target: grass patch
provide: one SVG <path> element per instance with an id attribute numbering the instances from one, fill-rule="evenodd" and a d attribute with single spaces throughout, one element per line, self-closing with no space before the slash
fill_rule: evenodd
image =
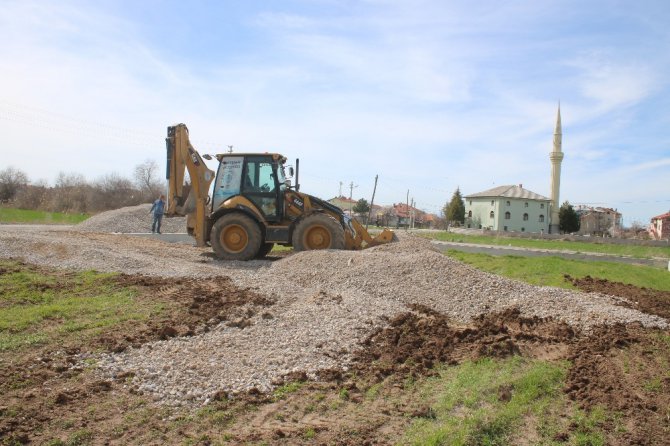
<path id="1" fill-rule="evenodd" d="M 653 258 L 653 257 L 670 259 L 670 246 L 665 247 L 630 245 L 621 245 L 593 242 L 586 242 L 562 240 L 544 240 L 515 238 L 511 237 L 476 235 L 457 234 L 446 232 L 433 232 L 429 233 L 417 233 L 417 235 L 427 238 L 442 241 L 503 246 L 524 247 L 529 248 L 573 251 L 583 253 L 598 253 L 625 256 L 630 256 L 638 258 Z"/>
<path id="2" fill-rule="evenodd" d="M 284 398 L 289 394 L 293 393 L 299 390 L 304 384 L 303 382 L 299 381 L 289 383 L 285 384 L 275 389 L 273 393 L 273 400 L 278 401 Z"/>
<path id="3" fill-rule="evenodd" d="M 525 435 L 524 430 L 531 429 L 538 440 L 534 444 L 552 444 L 556 431 L 563 431 L 571 420 L 562 420 L 558 414 L 569 405 L 561 392 L 568 367 L 568 363 L 553 363 L 514 357 L 503 360 L 486 359 L 465 362 L 460 365 L 443 369 L 438 377 L 427 380 L 422 389 L 422 395 L 432 395 L 435 402 L 431 405 L 430 417 L 418 418 L 411 425 L 402 444 L 425 445 L 500 445 L 515 444 L 515 438 Z M 594 420 L 586 429 L 577 429 L 571 435 L 572 444 L 600 444 L 596 441 L 592 443 L 577 442 L 577 435 L 590 435 L 589 439 L 602 438 Z M 539 424 L 528 420 L 543 420 Z"/>
<path id="4" fill-rule="evenodd" d="M 11 224 L 21 223 L 24 224 L 63 224 L 72 225 L 80 223 L 90 217 L 90 215 L 78 213 L 74 214 L 42 211 L 0 207 L 0 223 Z"/>
<path id="5" fill-rule="evenodd" d="M 146 320 L 150 314 L 160 311 L 161 306 L 156 304 L 146 305 L 136 300 L 137 292 L 135 288 L 119 286 L 112 280 L 113 275 L 93 272 L 67 273 L 46 271 L 12 261 L 0 261 L 0 351 L 9 351 L 32 345 L 50 343 L 56 344 L 68 339 L 84 338 L 100 333 L 104 329 L 128 321 Z"/>
<path id="6" fill-rule="evenodd" d="M 473 253 L 467 253 L 449 249 L 447 255 L 482 270 L 536 285 L 569 288 L 575 288 L 563 278 L 565 273 L 575 277 L 591 276 L 629 284 L 640 287 L 645 287 L 660 290 L 670 291 L 670 274 L 666 271 L 651 267 L 619 263 L 584 261 L 555 257 L 492 256 L 487 254 Z"/>

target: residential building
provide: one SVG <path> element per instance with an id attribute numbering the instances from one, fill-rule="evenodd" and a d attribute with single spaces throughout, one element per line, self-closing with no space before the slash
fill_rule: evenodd
<path id="1" fill-rule="evenodd" d="M 575 210 L 580 219 L 580 228 L 578 233 L 582 235 L 615 236 L 620 234 L 621 228 L 622 214 L 618 212 L 614 209 L 601 207 L 593 207 L 582 205 L 578 205 Z"/>
<path id="2" fill-rule="evenodd" d="M 525 189 L 520 185 L 507 185 L 496 187 L 485 191 L 465 196 L 465 228 L 488 229 L 496 231 L 511 231 L 541 233 L 549 233 L 549 218 L 551 210 L 551 199 Z"/>
<path id="3" fill-rule="evenodd" d="M 346 198 L 348 197 L 341 196 L 335 197 L 328 200 L 327 201 L 332 204 L 342 209 L 347 215 L 351 215 L 353 212 L 353 207 L 357 204 L 357 200 Z"/>
<path id="4" fill-rule="evenodd" d="M 652 238 L 657 240 L 666 239 L 670 239 L 670 212 L 663 214 L 659 215 L 652 218 L 649 228 L 649 232 Z"/>

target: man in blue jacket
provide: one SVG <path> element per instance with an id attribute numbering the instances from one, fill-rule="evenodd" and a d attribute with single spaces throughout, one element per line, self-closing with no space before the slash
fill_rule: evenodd
<path id="1" fill-rule="evenodd" d="M 153 204 L 151 209 L 149 213 L 153 212 L 153 216 L 152 233 L 156 232 L 160 234 L 161 223 L 164 212 L 165 204 L 165 200 L 164 202 L 165 196 L 161 195 Z"/>

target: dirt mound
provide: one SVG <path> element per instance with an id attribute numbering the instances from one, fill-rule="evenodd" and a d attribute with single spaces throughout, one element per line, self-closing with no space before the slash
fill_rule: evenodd
<path id="1" fill-rule="evenodd" d="M 565 279 L 583 291 L 590 292 L 594 292 L 622 297 L 628 300 L 620 302 L 620 305 L 635 309 L 645 313 L 652 314 L 670 319 L 670 291 L 657 290 L 637 287 L 633 285 L 596 278 L 589 276 L 582 278 L 574 278 L 565 274 Z"/>
<path id="2" fill-rule="evenodd" d="M 125 233 L 143 233 L 150 232 L 152 223 L 152 215 L 150 214 L 151 204 L 143 204 L 141 205 L 121 208 L 100 213 L 93 216 L 81 223 L 75 226 L 75 231 L 88 232 Z M 166 233 L 186 233 L 186 217 L 174 217 L 170 218 L 164 217 L 162 221 L 161 232 Z"/>
<path id="3" fill-rule="evenodd" d="M 355 362 L 361 371 L 372 367 L 376 376 L 380 379 L 393 374 L 430 375 L 436 363 L 457 364 L 467 359 L 477 359 L 483 357 L 505 357 L 516 354 L 532 357 L 555 358 L 566 352 L 565 347 L 577 336 L 577 332 L 567 324 L 549 319 L 523 317 L 518 309 L 509 309 L 501 313 L 485 315 L 475 319 L 473 325 L 466 327 L 455 325 L 444 315 L 422 306 L 413 306 L 413 312 L 400 314 L 390 320 L 388 326 L 375 332 L 362 343 L 363 349 L 356 353 Z"/>
<path id="4" fill-rule="evenodd" d="M 605 428 L 609 435 L 607 445 L 653 445 L 668 444 L 668 435 L 670 411 L 670 332 L 651 329 L 645 329 L 637 325 L 600 327 L 591 337 L 582 339 L 573 346 L 568 357 L 573 363 L 567 379 L 566 394 L 587 410 L 600 406 L 621 416 L 620 420 L 607 420 Z"/>

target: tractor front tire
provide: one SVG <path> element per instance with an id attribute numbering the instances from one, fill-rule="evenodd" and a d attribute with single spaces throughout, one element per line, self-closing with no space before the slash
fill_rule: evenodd
<path id="1" fill-rule="evenodd" d="M 244 214 L 238 213 L 231 213 L 223 216 L 216 221 L 213 226 L 211 231 L 210 242 L 215 253 L 218 258 L 226 260 L 240 260 L 244 261 L 254 259 L 257 255 L 260 249 L 262 242 L 262 237 L 260 228 L 254 220 Z"/>
<path id="2" fill-rule="evenodd" d="M 300 251 L 320 249 L 345 249 L 345 240 L 344 231 L 340 223 L 336 220 L 328 215 L 320 213 L 316 213 L 306 217 L 298 224 L 293 233 L 292 242 L 295 251 Z"/>

